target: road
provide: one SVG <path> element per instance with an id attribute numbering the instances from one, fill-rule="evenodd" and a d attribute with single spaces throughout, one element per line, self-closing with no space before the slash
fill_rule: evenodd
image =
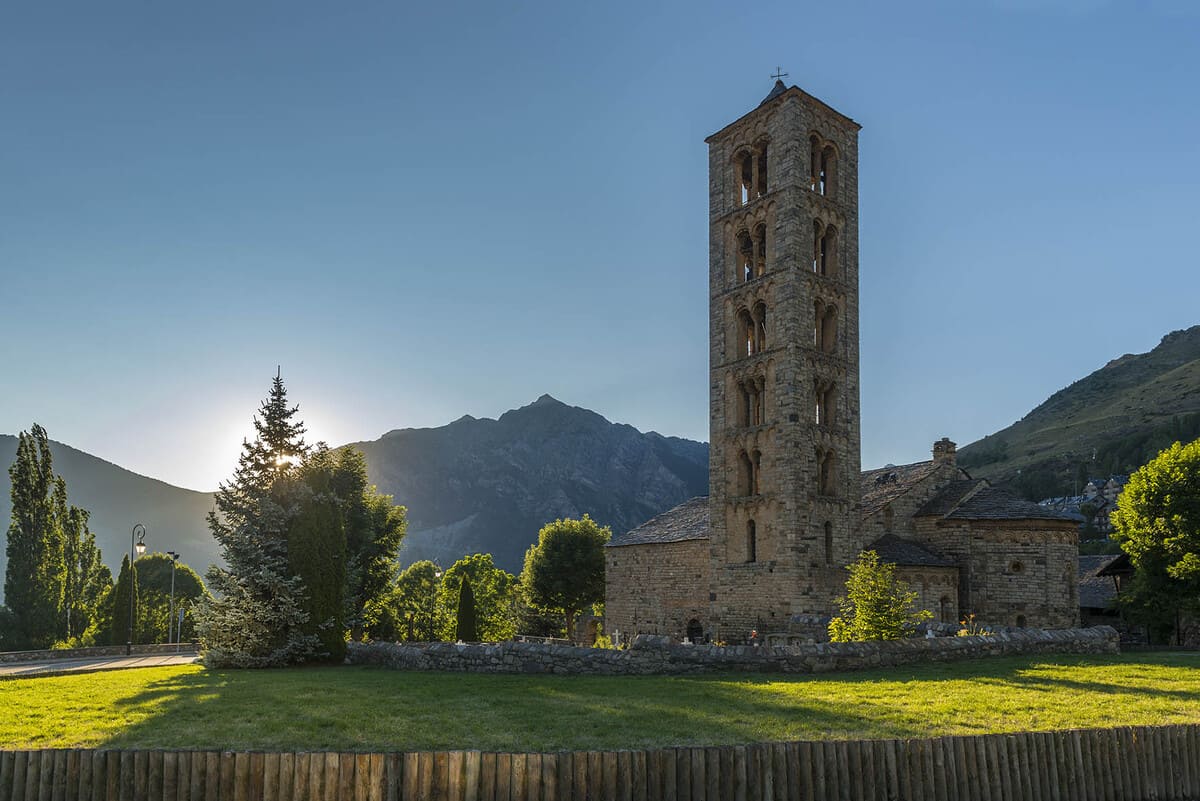
<path id="1" fill-rule="evenodd" d="M 181 653 L 183 654 L 77 658 L 73 659 L 57 659 L 32 662 L 0 664 L 0 678 L 13 678 L 30 677 L 64 673 L 84 672 L 190 664 L 196 662 L 199 658 L 195 653 Z"/>

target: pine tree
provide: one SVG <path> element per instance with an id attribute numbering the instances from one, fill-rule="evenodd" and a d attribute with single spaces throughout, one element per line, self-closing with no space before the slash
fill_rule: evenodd
<path id="1" fill-rule="evenodd" d="M 11 629 L 5 636 L 6 647 L 22 649 L 48 647 L 60 637 L 64 629 L 61 616 L 65 573 L 62 532 L 55 517 L 53 496 L 55 483 L 47 433 L 40 425 L 34 424 L 30 431 L 20 433 L 15 461 L 10 468 L 12 515 L 7 538 L 7 563 L 5 583 L 5 600 L 11 614 Z"/>
<path id="2" fill-rule="evenodd" d="M 457 616 L 456 639 L 462 642 L 475 642 L 479 640 L 477 628 L 475 601 L 469 577 L 464 575 L 461 583 L 458 602 Z"/>
<path id="3" fill-rule="evenodd" d="M 303 581 L 288 568 L 287 533 L 304 499 L 290 478 L 309 449 L 303 438 L 305 428 L 296 417 L 298 407 L 288 405 L 284 383 L 278 371 L 269 394 L 254 419 L 255 440 L 245 441 L 233 479 L 220 485 L 208 522 L 212 534 L 219 544 L 227 567 L 212 567 L 207 577 L 215 598 L 202 604 L 197 614 L 197 628 L 206 645 L 206 662 L 211 665 L 265 667 L 296 663 L 306 658 L 317 648 L 317 638 L 300 630 L 308 622 Z"/>
<path id="4" fill-rule="evenodd" d="M 900 639 L 912 633 L 920 623 L 932 618 L 932 612 L 914 608 L 920 596 L 896 576 L 896 565 L 880 561 L 877 552 L 868 550 L 860 553 L 855 562 L 847 566 L 850 574 L 846 584 L 846 595 L 838 600 L 841 615 L 831 619 L 828 629 L 832 642 Z"/>
<path id="5" fill-rule="evenodd" d="M 130 642 L 131 630 L 130 621 L 131 605 L 135 615 L 138 603 L 138 588 L 136 570 L 131 570 L 129 557 L 125 554 L 116 584 L 112 592 L 107 595 L 110 608 L 110 621 L 109 642 L 113 645 L 120 645 Z M 131 593 L 133 598 L 132 605 L 130 599 Z M 133 641 L 136 642 L 136 633 Z"/>

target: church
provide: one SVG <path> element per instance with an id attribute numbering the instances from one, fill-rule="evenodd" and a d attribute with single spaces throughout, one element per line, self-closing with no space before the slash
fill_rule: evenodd
<path id="1" fill-rule="evenodd" d="M 691 640 L 745 641 L 751 630 L 821 637 L 848 575 L 845 568 L 863 549 L 876 550 L 920 596 L 920 604 L 942 622 L 955 623 L 970 614 L 982 625 L 1060 628 L 1078 623 L 1077 522 L 976 479 L 955 464 L 955 444 L 946 438 L 933 444 L 930 461 L 861 472 L 859 406 L 858 123 L 805 92 L 778 80 L 760 105 L 709 137 L 710 496 L 691 500 L 611 540 L 606 550 L 606 630 L 623 636 L 650 633 Z"/>

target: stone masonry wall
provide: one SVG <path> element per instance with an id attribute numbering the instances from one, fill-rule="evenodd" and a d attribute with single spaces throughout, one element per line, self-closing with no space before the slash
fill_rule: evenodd
<path id="1" fill-rule="evenodd" d="M 607 675 L 690 674 L 745 672 L 802 674 L 871 669 L 1002 656 L 1069 653 L 1076 654 L 1113 654 L 1119 651 L 1117 632 L 1109 626 L 1055 631 L 1032 630 L 1006 631 L 986 636 L 923 638 L 876 642 L 808 644 L 776 647 L 672 645 L 657 644 L 620 651 L 534 643 L 458 644 L 349 643 L 347 661 L 351 664 L 376 665 L 400 670 L 510 674 Z"/>
<path id="2" fill-rule="evenodd" d="M 665 635 L 677 642 L 685 637 L 689 621 L 696 619 L 707 633 L 708 629 L 709 544 L 707 538 L 676 542 L 621 546 L 606 549 L 606 580 L 605 625 L 606 633 L 628 635 L 647 633 Z"/>
<path id="3" fill-rule="evenodd" d="M 859 399 L 857 125 L 811 96 L 793 89 L 765 103 L 707 140 L 710 147 L 710 359 L 711 627 L 719 640 L 741 640 L 751 630 L 782 631 L 793 614 L 829 614 L 846 577 L 843 568 L 861 548 L 855 525 L 860 462 Z M 742 202 L 738 179 L 741 154 L 765 152 L 768 167 L 764 193 Z M 756 231 L 765 230 L 765 271 L 747 281 L 737 261 L 739 233 Z M 812 185 L 810 137 L 837 151 L 828 193 L 823 194 Z M 837 230 L 839 238 L 824 275 L 813 270 L 816 225 Z M 738 387 L 749 382 L 763 387 L 762 419 L 747 421 Z M 765 314 L 765 339 L 748 354 L 740 320 L 759 311 Z M 836 309 L 836 328 L 828 345 L 818 347 L 815 338 L 818 309 Z M 833 387 L 833 409 L 817 424 L 815 411 L 817 387 Z M 746 487 L 743 453 L 760 460 L 756 487 Z M 821 482 L 817 452 L 834 454 L 829 481 Z M 746 544 L 752 520 L 756 531 L 757 559 L 749 559 Z"/>
<path id="4" fill-rule="evenodd" d="M 1078 625 L 1079 619 L 1077 571 L 1078 567 L 1077 529 L 1072 521 L 964 521 L 955 525 L 918 520 L 919 541 L 957 560 L 962 567 L 960 583 L 960 614 L 975 614 L 978 622 L 990 625 L 1066 628 Z"/>

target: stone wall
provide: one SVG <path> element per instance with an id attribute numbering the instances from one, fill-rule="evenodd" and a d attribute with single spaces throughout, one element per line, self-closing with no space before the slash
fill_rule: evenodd
<path id="1" fill-rule="evenodd" d="M 803 674 L 858 670 L 1013 655 L 1060 653 L 1118 653 L 1118 633 L 1110 627 L 1053 631 L 1029 630 L 999 632 L 988 636 L 920 638 L 881 642 L 808 644 L 776 647 L 667 645 L 664 638 L 640 638 L 632 649 L 619 651 L 533 643 L 465 644 L 441 643 L 427 644 L 349 643 L 347 661 L 352 664 L 377 665 L 399 670 L 512 674 L 612 675 L 687 674 L 742 672 Z"/>
<path id="2" fill-rule="evenodd" d="M 605 628 L 608 635 L 646 633 L 666 635 L 679 642 L 686 636 L 689 621 L 696 620 L 707 634 L 709 569 L 709 544 L 707 538 L 667 543 L 636 544 L 606 549 L 606 579 Z"/>
<path id="3" fill-rule="evenodd" d="M 979 622 L 994 625 L 1047 628 L 1068 628 L 1079 624 L 1077 531 L 1074 522 L 1038 520 L 962 521 L 953 526 L 923 518 L 917 521 L 919 541 L 959 562 L 962 572 L 960 583 L 960 614 L 975 614 Z"/>
<path id="4" fill-rule="evenodd" d="M 895 575 L 919 595 L 915 608 L 931 611 L 935 622 L 945 624 L 957 624 L 960 619 L 958 602 L 959 594 L 959 571 L 957 567 L 917 566 L 898 565 Z"/>
<path id="5" fill-rule="evenodd" d="M 30 662 L 38 662 L 56 659 L 69 659 L 126 656 L 126 645 L 111 645 L 64 649 L 52 649 L 0 652 L 0 664 L 8 664 Z M 192 643 L 160 644 L 132 645 L 132 655 L 172 655 L 177 653 L 194 654 L 198 652 L 198 646 Z"/>

